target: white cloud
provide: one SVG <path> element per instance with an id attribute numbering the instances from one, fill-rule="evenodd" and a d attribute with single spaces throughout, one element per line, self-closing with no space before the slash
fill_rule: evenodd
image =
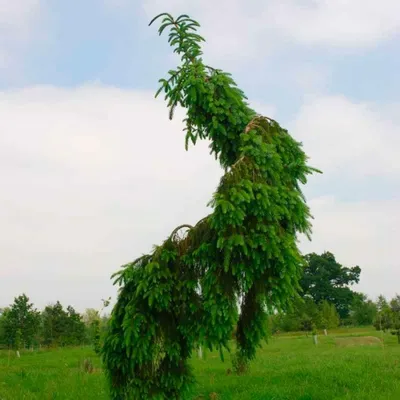
<path id="1" fill-rule="evenodd" d="M 299 111 L 297 117 L 289 126 L 290 130 L 297 139 L 302 141 L 306 152 L 311 158 L 310 164 L 323 170 L 324 174 L 313 178 L 311 185 L 323 187 L 326 192 L 324 196 L 311 199 L 309 203 L 314 217 L 312 242 L 302 241 L 303 252 L 316 252 L 331 251 L 336 255 L 339 262 L 345 265 L 359 265 L 362 270 L 361 281 L 358 290 L 364 291 L 374 298 L 382 292 L 391 297 L 399 290 L 397 286 L 400 275 L 400 264 L 397 256 L 398 238 L 400 234 L 400 160 L 398 156 L 400 152 L 400 108 L 398 104 L 385 107 L 366 103 L 355 103 L 342 96 L 315 96 L 308 99 Z M 376 184 L 378 179 L 390 181 L 392 185 L 389 198 L 382 197 Z M 368 184 L 370 182 L 367 196 L 361 201 L 358 192 L 360 186 Z M 345 190 L 345 197 L 355 199 L 351 201 L 340 200 Z"/>
<path id="2" fill-rule="evenodd" d="M 312 199 L 309 204 L 315 219 L 313 223 L 313 242 L 302 241 L 302 248 L 304 252 L 315 252 L 320 254 L 325 251 L 330 251 L 335 255 L 338 262 L 346 266 L 360 265 L 362 271 L 360 283 L 355 289 L 369 294 L 373 299 L 382 293 L 388 296 L 393 296 L 399 291 L 398 284 L 400 276 L 400 264 L 397 256 L 398 240 L 400 233 L 400 198 L 382 201 L 375 201 L 341 202 L 330 196 Z"/>
<path id="3" fill-rule="evenodd" d="M 280 48 L 291 43 L 310 45 L 336 46 L 346 48 L 360 48 L 372 46 L 382 41 L 392 38 L 400 33 L 400 3 L 396 0 L 383 0 L 379 2 L 371 0 L 269 0 L 265 1 L 225 0 L 216 1 L 210 0 L 177 0 L 169 1 L 167 7 L 162 0 L 142 0 L 143 7 L 149 18 L 159 13 L 166 11 L 176 15 L 186 13 L 198 20 L 205 27 L 201 31 L 209 42 L 205 46 L 209 55 L 220 60 L 244 60 L 248 57 L 257 56 L 258 63 L 267 57 L 270 50 Z"/>
<path id="4" fill-rule="evenodd" d="M 288 80 L 292 82 L 300 89 L 305 93 L 322 93 L 326 92 L 327 86 L 330 80 L 332 75 L 332 71 L 328 68 L 314 63 L 306 62 L 308 63 L 297 63 L 294 65 L 290 65 L 286 74 Z"/>
<path id="5" fill-rule="evenodd" d="M 256 54 L 260 57 L 274 45 L 272 41 L 266 40 L 264 34 L 270 31 L 268 24 L 264 24 L 257 14 L 256 9 L 263 9 L 257 4 L 255 8 L 249 7 L 249 3 L 241 0 L 222 0 L 216 1 L 204 0 L 193 0 L 189 2 L 182 0 L 175 0 L 169 1 L 167 7 L 162 0 L 143 0 L 142 4 L 149 19 L 162 12 L 166 11 L 176 16 L 180 14 L 188 14 L 201 23 L 200 34 L 204 36 L 207 41 L 204 46 L 207 56 L 219 60 L 241 62 L 245 62 L 247 56 Z M 259 52 L 261 47 L 263 50 L 262 54 Z"/>
<path id="6" fill-rule="evenodd" d="M 39 307 L 56 300 L 75 305 L 80 309 L 99 306 L 99 299 L 114 293 L 108 277 L 122 264 L 147 251 L 166 237 L 174 227 L 182 223 L 194 223 L 208 212 L 206 205 L 222 173 L 207 148 L 207 143 L 200 143 L 185 153 L 180 114 L 172 122 L 168 120 L 168 112 L 162 101 L 154 100 L 152 92 L 122 90 L 95 84 L 73 89 L 59 89 L 52 87 L 37 87 L 0 93 L 0 225 L 1 283 L 0 306 L 9 303 L 13 296 L 25 291 Z M 400 207 L 397 201 L 343 203 L 336 199 L 311 199 L 315 230 L 312 244 L 302 244 L 307 251 L 332 250 L 343 264 L 358 264 L 363 268 L 362 285 L 371 295 L 381 291 L 390 294 L 395 290 L 397 267 L 395 240 L 398 235 Z M 335 174 L 335 166 L 344 163 L 351 170 L 361 163 L 368 165 L 370 154 L 369 136 L 391 125 L 380 119 L 377 111 L 364 105 L 355 105 L 344 99 L 319 98 L 305 106 L 294 124 L 294 134 L 304 139 L 306 152 L 316 154 L 315 164 L 325 169 L 325 175 L 315 178 L 315 182 Z M 348 136 L 352 131 L 361 133 L 358 151 L 367 145 L 367 151 L 354 161 L 346 146 L 335 145 L 334 135 L 341 135 L 339 141 L 350 140 Z M 351 125 L 348 135 L 331 128 L 339 117 Z M 391 149 L 379 147 L 389 155 L 396 150 L 397 142 L 387 141 Z M 392 173 L 384 162 L 378 172 L 382 177 Z M 304 124 L 308 118 L 320 121 L 314 124 Z M 273 109 L 259 104 L 263 110 L 273 113 Z M 335 156 L 335 164 L 327 160 L 331 155 Z M 386 144 L 386 138 L 378 143 Z"/>
<path id="7" fill-rule="evenodd" d="M 43 9 L 42 9 L 40 0 L 17 0 L 13 1 L 7 0 L 0 0 L 0 71 L 14 72 L 21 60 L 20 58 L 26 47 L 33 39 L 33 32 L 38 26 Z"/>
<path id="8" fill-rule="evenodd" d="M 311 158 L 311 164 L 330 174 L 346 174 L 346 176 L 384 176 L 400 178 L 400 160 L 398 156 L 400 149 L 400 105 L 388 107 L 365 103 L 355 103 L 342 96 L 314 96 L 308 98 L 300 110 L 295 121 L 290 126 L 291 130 L 304 145 Z"/>
<path id="9" fill-rule="evenodd" d="M 275 0 L 271 2 L 271 8 L 266 7 L 265 13 L 273 16 L 277 30 L 292 40 L 308 44 L 317 44 L 350 47 L 369 46 L 390 38 L 400 32 L 400 20 L 398 16 L 400 12 L 400 3 L 396 0 L 383 0 L 379 2 L 371 0 L 290 0 L 283 1 Z"/>
<path id="10" fill-rule="evenodd" d="M 184 141 L 179 114 L 173 122 L 168 120 L 168 111 L 162 102 L 154 100 L 153 93 L 128 91 L 98 86 L 88 86 L 69 90 L 41 87 L 0 93 L 0 180 L 2 184 L 0 200 L 0 218 L 2 229 L 0 237 L 0 252 L 2 256 L 0 304 L 8 303 L 13 295 L 26 290 L 39 305 L 58 299 L 82 306 L 94 305 L 111 291 L 109 276 L 122 264 L 149 250 L 166 237 L 174 227 L 182 223 L 194 223 L 207 213 L 206 205 L 222 174 L 208 151 L 207 143 L 201 143 L 186 153 L 184 149 Z"/>
<path id="11" fill-rule="evenodd" d="M 126 7 L 130 7 L 133 5 L 131 1 L 127 0 L 103 0 L 103 4 L 109 9 L 126 9 Z"/>

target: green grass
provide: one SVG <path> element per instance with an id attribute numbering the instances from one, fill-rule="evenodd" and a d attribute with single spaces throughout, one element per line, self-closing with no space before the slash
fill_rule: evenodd
<path id="1" fill-rule="evenodd" d="M 364 329 L 343 329 L 332 332 L 326 337 L 319 335 L 319 346 L 314 346 L 310 337 L 294 334 L 275 337 L 259 351 L 257 360 L 252 363 L 250 372 L 244 376 L 237 376 L 226 372 L 231 368 L 229 355 L 226 355 L 226 360 L 223 364 L 216 353 L 208 353 L 203 360 L 194 359 L 193 364 L 198 382 L 194 390 L 193 399 L 205 399 L 216 398 L 211 394 L 216 392 L 218 400 L 327 400 L 340 399 L 367 400 L 400 399 L 400 348 L 395 337 Z M 107 388 L 99 360 L 89 348 L 75 348 L 46 351 L 24 352 L 19 359 L 5 351 L 0 351 L 0 400 L 59 399 L 107 399 Z M 95 369 L 92 374 L 85 373 L 81 368 L 81 364 L 85 358 L 92 358 Z M 384 340 L 384 344 L 360 345 L 363 341 L 362 336 L 376 336 Z M 349 346 L 337 345 L 335 339 L 340 338 L 342 344 L 346 342 L 345 337 L 349 337 Z"/>

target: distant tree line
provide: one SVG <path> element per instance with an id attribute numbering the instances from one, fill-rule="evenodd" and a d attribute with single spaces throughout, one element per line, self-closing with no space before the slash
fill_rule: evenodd
<path id="1" fill-rule="evenodd" d="M 8 307 L 0 310 L 0 347 L 13 349 L 17 351 L 24 349 L 34 349 L 42 346 L 51 347 L 89 345 L 93 345 L 98 352 L 101 339 L 107 328 L 108 316 L 100 316 L 100 312 L 94 309 L 87 309 L 84 314 L 79 314 L 71 305 L 64 308 L 62 304 L 58 301 L 54 304 L 46 306 L 44 310 L 40 312 L 34 306 L 26 295 L 22 294 L 14 299 L 14 302 Z"/>
<path id="2" fill-rule="evenodd" d="M 361 268 L 357 266 L 349 268 L 338 263 L 332 253 L 326 252 L 320 255 L 313 253 L 306 255 L 303 277 L 300 281 L 299 294 L 292 302 L 291 308 L 270 315 L 269 326 L 272 333 L 295 331 L 310 332 L 316 329 L 331 329 L 341 326 L 367 326 L 374 325 L 376 329 L 392 333 L 398 336 L 400 344 L 400 295 L 388 300 L 381 294 L 375 303 L 364 294 L 352 290 L 352 286 L 360 280 Z M 0 347 L 18 350 L 46 346 L 51 347 L 85 345 L 92 345 L 95 351 L 99 354 L 103 337 L 107 328 L 108 316 L 101 316 L 100 310 L 88 309 L 81 315 L 71 306 L 64 308 L 59 301 L 46 307 L 41 312 L 36 309 L 27 296 L 24 294 L 15 298 L 13 304 L 6 308 L 0 310 Z M 103 305 L 108 306 L 109 299 Z"/>
<path id="3" fill-rule="evenodd" d="M 340 326 L 363 326 L 374 325 L 378 330 L 390 331 L 398 336 L 400 342 L 400 295 L 389 301 L 380 295 L 375 303 L 364 294 L 352 290 L 352 285 L 359 282 L 361 271 L 360 266 L 346 267 L 338 263 L 332 253 L 326 252 L 320 255 L 312 253 L 305 256 L 305 266 L 303 276 L 300 281 L 299 296 L 293 299 L 291 308 L 274 314 L 270 318 L 270 327 L 273 332 L 304 331 L 308 332 L 314 329 L 331 329 Z"/>

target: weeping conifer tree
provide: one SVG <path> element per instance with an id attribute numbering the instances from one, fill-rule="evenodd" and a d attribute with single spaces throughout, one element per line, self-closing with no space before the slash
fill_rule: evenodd
<path id="1" fill-rule="evenodd" d="M 169 29 L 169 42 L 181 59 L 181 65 L 169 72 L 169 78 L 160 80 L 161 87 L 156 94 L 164 93 L 172 120 L 176 106 L 185 108 L 186 148 L 200 139 L 209 139 L 211 151 L 225 172 L 211 201 L 212 213 L 193 226 L 185 225 L 177 227 L 165 241 L 151 252 L 126 265 L 114 275 L 116 284 L 120 286 L 117 302 L 112 312 L 109 330 L 102 350 L 105 369 L 108 377 L 112 399 L 167 400 L 187 398 L 194 380 L 188 361 L 194 349 L 200 345 L 219 350 L 222 358 L 224 348 L 229 349 L 232 332 L 236 327 L 236 363 L 242 371 L 255 356 L 257 347 L 265 336 L 266 316 L 270 310 L 284 307 L 296 293 L 303 262 L 297 246 L 297 233 L 311 235 L 310 212 L 300 187 L 315 170 L 307 165 L 307 158 L 301 147 L 276 121 L 258 114 L 249 107 L 244 94 L 236 85 L 230 74 L 203 64 L 201 45 L 204 39 L 196 33 L 200 24 L 185 14 L 175 19 L 170 14 L 160 14 L 150 24 L 162 17 L 159 35 Z"/>

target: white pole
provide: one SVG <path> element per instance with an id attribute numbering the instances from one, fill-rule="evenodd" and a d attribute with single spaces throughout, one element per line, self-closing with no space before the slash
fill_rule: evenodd
<path id="1" fill-rule="evenodd" d="M 203 357 L 202 347 L 200 344 L 198 351 L 198 355 L 199 359 L 202 359 Z"/>

